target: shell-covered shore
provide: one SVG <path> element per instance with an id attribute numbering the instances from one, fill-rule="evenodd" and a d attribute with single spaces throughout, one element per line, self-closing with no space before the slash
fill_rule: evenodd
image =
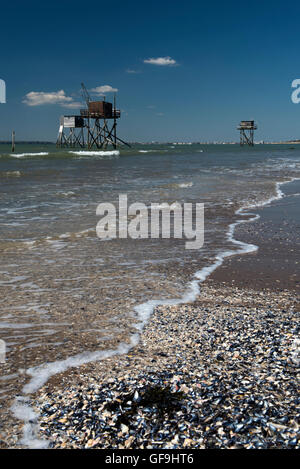
<path id="1" fill-rule="evenodd" d="M 300 448 L 299 409 L 299 367 L 300 361 L 299 324 L 299 296 L 288 291 L 273 292 L 266 290 L 259 292 L 209 283 L 202 288 L 200 299 L 194 304 L 158 307 L 142 334 L 140 342 L 129 354 L 110 358 L 72 370 L 44 386 L 35 396 L 35 410 L 39 415 L 39 438 L 48 440 L 50 448 L 282 448 Z"/>

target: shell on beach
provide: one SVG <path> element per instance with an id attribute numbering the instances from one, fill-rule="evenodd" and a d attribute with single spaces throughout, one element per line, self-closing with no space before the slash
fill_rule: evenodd
<path id="1" fill-rule="evenodd" d="M 265 292 L 264 299 L 260 293 L 242 291 L 237 289 L 219 291 L 216 303 L 216 290 L 205 287 L 202 292 L 204 304 L 159 307 L 143 333 L 141 343 L 128 355 L 108 359 L 106 363 L 94 364 L 77 376 L 80 383 L 76 386 L 69 384 L 65 389 L 49 392 L 45 387 L 40 393 L 36 402 L 36 408 L 40 413 L 40 437 L 48 439 L 52 448 L 157 448 L 246 448 L 250 449 L 289 448 L 298 448 L 300 439 L 299 418 L 299 396 L 297 392 L 297 377 L 300 369 L 293 358 L 295 351 L 295 337 L 299 329 L 299 314 L 292 305 L 295 298 L 288 292 L 282 292 L 281 297 L 290 307 L 282 311 L 278 305 L 279 296 Z"/>

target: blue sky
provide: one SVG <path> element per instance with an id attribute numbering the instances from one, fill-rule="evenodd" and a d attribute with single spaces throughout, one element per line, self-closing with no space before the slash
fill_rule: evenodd
<path id="1" fill-rule="evenodd" d="M 39 139 L 56 141 L 59 117 L 64 114 L 76 114 L 77 110 L 69 107 L 80 100 L 80 84 L 83 80 L 89 90 L 106 85 L 118 89 L 118 105 L 123 111 L 119 126 L 119 135 L 130 140 L 189 141 L 238 140 L 236 126 L 240 119 L 256 119 L 259 127 L 255 138 L 268 140 L 300 138 L 300 106 L 291 102 L 292 80 L 300 78 L 299 53 L 299 24 L 300 4 L 288 1 L 218 2 L 184 1 L 95 1 L 81 2 L 75 1 L 45 2 L 29 1 L 1 2 L 1 57 L 0 78 L 5 80 L 7 88 L 7 104 L 0 104 L 0 139 L 8 139 L 13 128 L 18 139 L 31 140 Z M 107 101 L 112 97 L 112 93 L 106 93 Z"/>

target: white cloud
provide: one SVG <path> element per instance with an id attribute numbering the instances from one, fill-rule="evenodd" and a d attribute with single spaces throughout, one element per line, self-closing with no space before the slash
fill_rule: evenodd
<path id="1" fill-rule="evenodd" d="M 118 92 L 118 89 L 116 88 L 114 88 L 109 85 L 104 85 L 94 88 L 90 89 L 89 91 L 96 94 L 101 95 L 106 94 L 104 93 Z"/>
<path id="2" fill-rule="evenodd" d="M 34 91 L 27 93 L 23 101 L 23 102 L 29 106 L 37 106 L 50 104 L 54 104 L 59 105 L 65 107 L 80 107 L 82 103 L 75 102 L 72 97 L 66 96 L 64 89 L 59 91 L 49 92 L 34 92 Z"/>
<path id="3" fill-rule="evenodd" d="M 126 73 L 131 74 L 140 74 L 141 72 L 142 71 L 132 69 L 128 69 L 127 68 Z"/>
<path id="4" fill-rule="evenodd" d="M 162 57 L 145 59 L 144 62 L 145 63 L 161 66 L 167 66 L 176 65 L 177 63 L 175 60 L 168 56 L 166 57 Z"/>

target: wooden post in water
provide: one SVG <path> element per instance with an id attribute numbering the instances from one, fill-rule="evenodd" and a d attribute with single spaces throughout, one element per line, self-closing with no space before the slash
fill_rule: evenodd
<path id="1" fill-rule="evenodd" d="M 15 131 L 12 131 L 12 147 L 11 151 L 14 152 L 15 150 Z"/>
<path id="2" fill-rule="evenodd" d="M 116 112 L 116 92 L 114 95 L 114 110 L 113 108 L 114 116 L 114 127 L 113 125 L 114 131 L 114 137 L 113 135 L 114 139 L 114 149 L 118 148 L 117 147 L 117 138 L 116 129 L 117 125 Z"/>

